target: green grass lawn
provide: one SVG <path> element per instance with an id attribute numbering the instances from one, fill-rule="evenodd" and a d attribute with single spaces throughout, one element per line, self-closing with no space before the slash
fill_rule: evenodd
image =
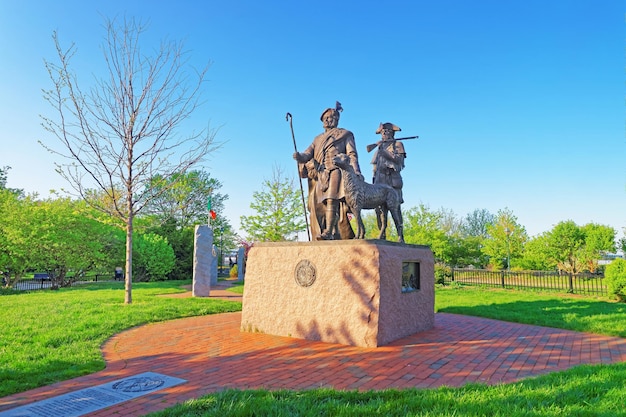
<path id="1" fill-rule="evenodd" d="M 593 416 L 616 417 L 625 415 L 626 393 L 626 363 L 608 366 L 580 366 L 569 371 L 556 373 L 515 383 L 492 386 L 469 384 L 460 388 L 416 389 L 372 391 L 365 392 L 318 389 L 304 391 L 228 390 L 196 399 L 156 413 L 149 414 L 150 417 L 214 416 L 219 417 L 285 416 L 368 417 L 373 416 L 396 417 L 418 416 L 423 417 L 486 417 Z"/>
<path id="2" fill-rule="evenodd" d="M 124 305 L 124 283 L 100 283 L 54 291 L 38 291 L 8 295 L 0 295 L 0 309 L 2 316 L 0 323 L 0 397 L 102 370 L 105 366 L 99 347 L 111 336 L 123 330 L 146 323 L 185 317 L 236 311 L 241 310 L 241 303 L 203 298 L 171 298 L 158 295 L 185 291 L 180 287 L 191 282 L 168 281 L 162 282 L 133 284 L 133 304 Z"/>
<path id="3" fill-rule="evenodd" d="M 524 380 L 516 383 L 491 386 L 473 384 L 458 388 L 391 390 L 363 392 L 321 389 L 304 391 L 228 390 L 203 397 L 152 415 L 162 416 L 446 416 L 626 416 L 626 363 L 612 365 L 580 366 L 567 371 Z M 241 303 L 202 298 L 167 298 L 158 295 L 182 291 L 181 286 L 190 282 L 138 283 L 133 285 L 133 305 L 124 305 L 123 283 L 102 283 L 57 291 L 46 291 L 0 296 L 0 309 L 3 319 L 0 323 L 0 397 L 104 369 L 100 347 L 105 340 L 122 330 L 145 323 L 183 317 L 241 310 Z M 534 292 L 456 288 L 438 288 L 436 296 L 436 310 L 442 312 L 471 315 L 616 336 L 626 337 L 626 305 L 605 300 Z"/>
<path id="4" fill-rule="evenodd" d="M 537 325 L 613 336 L 626 337 L 626 303 L 617 303 L 601 297 L 595 298 L 544 292 L 536 292 L 519 290 L 482 289 L 474 287 L 462 287 L 456 288 L 444 287 L 438 289 L 436 295 L 436 311 L 497 319 L 505 321 Z"/>
<path id="5" fill-rule="evenodd" d="M 237 283 L 233 283 L 231 287 L 228 290 L 235 293 L 239 294 L 243 294 L 244 287 L 243 283 L 241 283 L 235 282 Z"/>

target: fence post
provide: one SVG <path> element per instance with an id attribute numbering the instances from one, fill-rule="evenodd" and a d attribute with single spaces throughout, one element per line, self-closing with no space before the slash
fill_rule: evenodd
<path id="1" fill-rule="evenodd" d="M 505 272 L 503 269 L 501 272 L 501 284 L 502 288 L 505 288 Z"/>
<path id="2" fill-rule="evenodd" d="M 451 270 L 451 282 L 454 282 L 455 281 L 454 274 L 454 267 L 452 267 Z"/>
<path id="3" fill-rule="evenodd" d="M 573 282 L 573 274 L 571 271 L 568 275 L 569 286 L 568 293 L 574 293 Z"/>

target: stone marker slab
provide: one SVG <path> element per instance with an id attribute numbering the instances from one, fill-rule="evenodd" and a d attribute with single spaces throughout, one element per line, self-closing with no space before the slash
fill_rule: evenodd
<path id="1" fill-rule="evenodd" d="M 245 256 L 245 248 L 241 247 L 238 249 L 237 256 L 238 277 L 237 281 L 239 282 L 243 282 L 244 281 L 245 269 L 245 265 L 246 261 Z"/>
<path id="2" fill-rule="evenodd" d="M 209 297 L 210 293 L 211 284 L 213 284 L 213 279 L 212 275 L 214 259 L 215 259 L 213 248 L 213 230 L 209 227 L 205 225 L 199 225 L 195 226 L 194 245 L 193 271 L 192 288 L 192 295 L 195 297 Z M 217 272 L 215 269 L 215 280 L 217 280 Z"/>
<path id="3" fill-rule="evenodd" d="M 0 417 L 78 417 L 126 401 L 186 382 L 186 380 L 152 372 L 148 372 L 93 387 L 83 389 L 1 412 Z"/>

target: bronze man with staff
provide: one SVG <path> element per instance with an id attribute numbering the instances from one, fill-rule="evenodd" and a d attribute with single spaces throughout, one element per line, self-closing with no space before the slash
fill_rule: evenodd
<path id="1" fill-rule="evenodd" d="M 350 160 L 350 164 L 358 175 L 362 177 L 358 162 L 358 157 L 353 133 L 348 130 L 337 127 L 340 115 L 341 105 L 337 102 L 335 108 L 325 109 L 320 118 L 323 123 L 324 132 L 315 137 L 311 145 L 302 152 L 295 152 L 292 157 L 299 162 L 299 173 L 302 178 L 308 178 L 309 193 L 308 200 L 308 207 L 311 214 L 311 228 L 312 234 L 318 240 L 349 239 L 354 238 L 354 233 L 350 225 L 347 215 L 348 209 L 345 203 L 342 173 L 333 160 L 337 154 L 346 154 Z"/>

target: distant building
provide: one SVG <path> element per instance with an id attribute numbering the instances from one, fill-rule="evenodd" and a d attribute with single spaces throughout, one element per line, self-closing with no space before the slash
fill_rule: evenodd
<path id="1" fill-rule="evenodd" d="M 620 252 L 616 253 L 605 253 L 602 258 L 602 259 L 598 260 L 598 265 L 607 265 L 611 263 L 614 259 L 624 259 L 624 254 Z"/>

